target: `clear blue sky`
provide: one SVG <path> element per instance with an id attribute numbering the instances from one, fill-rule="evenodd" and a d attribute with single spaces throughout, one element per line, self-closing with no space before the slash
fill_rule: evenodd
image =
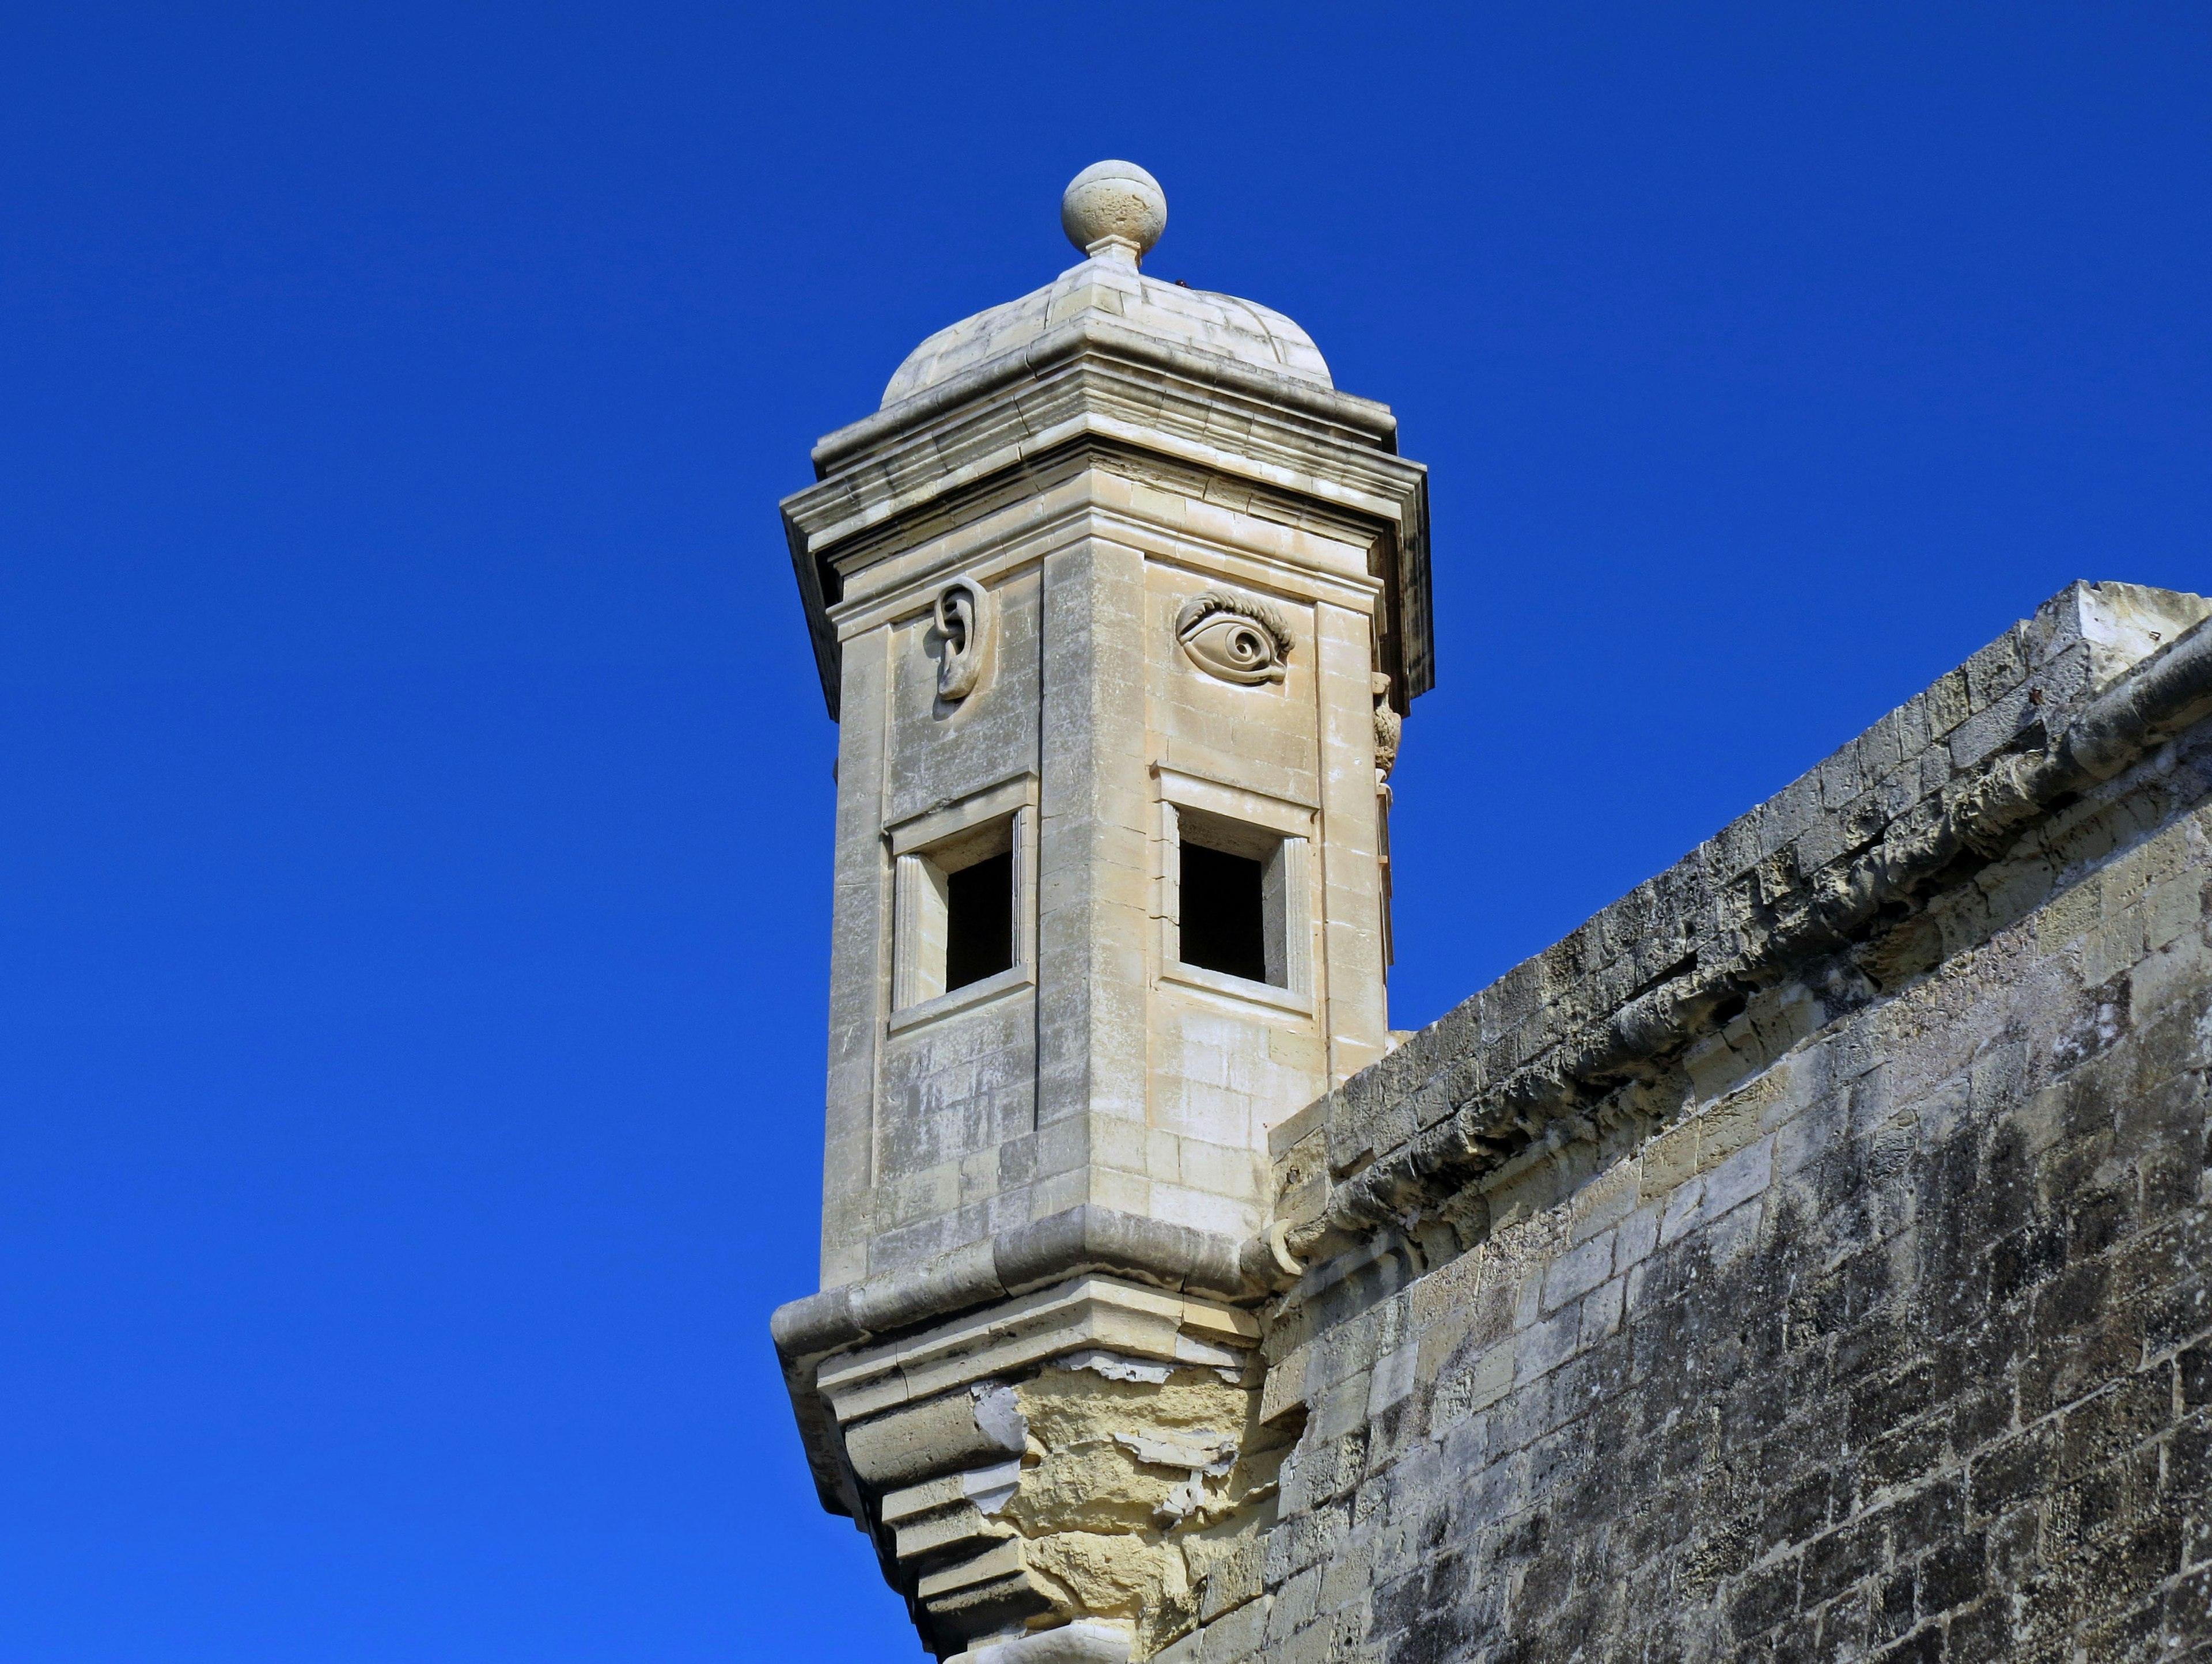
<path id="1" fill-rule="evenodd" d="M 860 1536 L 814 1506 L 765 1336 L 769 1308 L 813 1286 L 832 751 L 775 513 L 819 434 L 864 414 L 921 337 L 1072 264 L 1055 220 L 1064 180 L 1105 155 L 1152 169 L 1173 208 L 1153 270 L 1266 301 L 1308 326 L 1346 388 L 1396 405 L 1407 452 L 1432 465 L 1440 688 L 1411 717 L 1398 786 L 1399 1024 L 1424 1023 L 1790 779 L 2076 576 L 2210 586 L 2212 16 L 2202 4 L 1295 7 L 15 6 L 0 33 L 0 1661 L 125 1664 L 904 1659 L 915 1645 Z"/>

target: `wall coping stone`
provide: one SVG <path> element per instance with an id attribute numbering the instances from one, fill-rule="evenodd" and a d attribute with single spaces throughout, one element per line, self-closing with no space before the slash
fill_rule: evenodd
<path id="1" fill-rule="evenodd" d="M 2123 584 L 2078 582 L 1800 778 L 1547 950 L 1516 968 L 1273 1131 L 1269 1145 L 1279 1168 L 1298 1149 L 1323 1158 L 1325 1181 L 1286 1197 L 1270 1230 L 1243 1244 L 1239 1260 L 1249 1278 L 1277 1289 L 1376 1231 L 1395 1231 L 1501 1166 L 1598 1132 L 1588 1113 L 1600 1100 L 1729 1021 L 1753 996 L 1778 987 L 1877 928 L 1883 908 L 1911 901 L 1961 863 L 1993 859 L 2028 823 L 2069 795 L 2108 778 L 2212 710 L 2212 603 L 2194 595 Z"/>

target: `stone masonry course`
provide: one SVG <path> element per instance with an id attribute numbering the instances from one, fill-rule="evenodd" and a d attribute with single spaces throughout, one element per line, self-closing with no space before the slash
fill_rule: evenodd
<path id="1" fill-rule="evenodd" d="M 950 1664 L 2149 1664 L 2212 1655 L 2212 601 L 2123 583 L 2077 583 L 1679 861 L 1414 1035 L 1389 1029 L 1392 771 L 1434 675 L 1426 470 L 1402 454 L 1389 407 L 1340 390 L 1313 339 L 1271 307 L 1146 275 L 1168 204 L 1146 169 L 1109 160 L 1069 183 L 1060 222 L 1082 260 L 1045 285 L 931 335 L 894 373 L 878 411 L 825 438 L 782 514 L 825 700 L 840 728 L 821 1287 L 779 1308 L 770 1325 L 821 1503 L 864 1531 L 927 1650 Z"/>
<path id="2" fill-rule="evenodd" d="M 1301 1219 L 1316 1258 L 1267 1314 L 1262 1418 L 1300 1428 L 1261 1557 L 1162 1658 L 1409 1661 L 2147 1660 L 2212 1657 L 2212 1125 L 2204 1074 L 2212 1060 L 2212 725 L 2142 733 L 2127 764 L 2034 806 L 1848 930 L 1803 932 L 1786 961 L 1758 951 L 1822 871 L 1878 847 L 1885 829 L 1987 780 L 1990 757 L 2040 758 L 2081 716 L 2195 652 L 2201 602 L 2108 586 L 2073 591 L 1664 876 L 1463 1006 L 1278 1133 L 1281 1218 Z M 1688 956 L 1735 968 L 1733 1011 L 1603 1075 L 1545 1062 Z M 1455 1170 L 1406 1163 L 1388 1192 L 1358 1183 L 1444 1121 L 1533 1073 L 1551 1089 L 1509 1099 L 1522 1123 Z M 2172 613 L 2147 659 L 2116 674 L 2094 640 L 2099 608 Z M 2168 717 L 2202 721 L 2204 688 Z"/>

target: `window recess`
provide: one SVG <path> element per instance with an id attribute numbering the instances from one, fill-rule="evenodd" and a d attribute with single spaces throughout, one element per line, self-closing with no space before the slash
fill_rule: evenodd
<path id="1" fill-rule="evenodd" d="M 1308 840 L 1191 806 L 1166 805 L 1170 835 L 1168 859 L 1170 896 L 1169 942 L 1172 958 L 1179 968 L 1269 987 L 1301 999 L 1310 993 L 1307 877 Z"/>
<path id="2" fill-rule="evenodd" d="M 1025 925 L 1030 810 L 1022 803 L 1011 810 L 991 814 L 945 831 L 943 822 L 915 829 L 938 834 L 916 847 L 909 838 L 894 832 L 892 1010 L 896 1016 L 969 989 L 1015 980 L 1030 956 Z M 980 808 L 996 808 L 994 792 Z"/>

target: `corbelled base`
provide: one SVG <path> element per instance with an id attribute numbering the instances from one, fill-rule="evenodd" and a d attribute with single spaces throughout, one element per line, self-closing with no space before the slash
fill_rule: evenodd
<path id="1" fill-rule="evenodd" d="M 1288 1434 L 1261 1424 L 1256 1321 L 1237 1307 L 1094 1272 L 945 1321 L 903 1337 L 827 1354 L 793 1376 L 836 1460 L 836 1481 L 911 1602 L 930 1645 L 980 1664 L 1118 1664 L 1149 1655 L 1199 1618 L 1202 1580 L 1269 1518 Z"/>

